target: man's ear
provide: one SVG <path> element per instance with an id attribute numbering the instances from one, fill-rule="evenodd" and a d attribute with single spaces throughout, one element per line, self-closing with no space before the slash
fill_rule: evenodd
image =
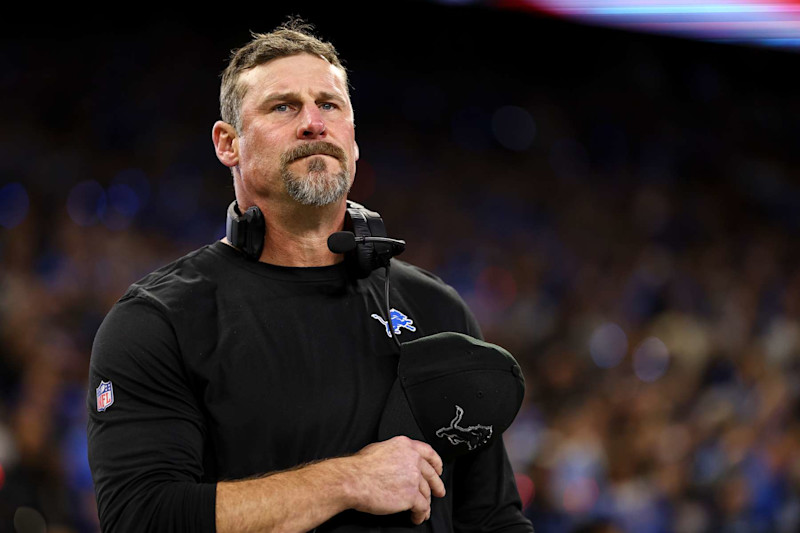
<path id="1" fill-rule="evenodd" d="M 212 138 L 215 148 L 216 154 L 220 162 L 228 167 L 233 167 L 239 164 L 238 143 L 238 136 L 236 130 L 232 125 L 222 121 L 217 121 L 212 128 Z"/>
<path id="2" fill-rule="evenodd" d="M 355 161 L 358 161 L 359 159 L 360 151 L 357 143 L 354 142 L 355 146 Z"/>

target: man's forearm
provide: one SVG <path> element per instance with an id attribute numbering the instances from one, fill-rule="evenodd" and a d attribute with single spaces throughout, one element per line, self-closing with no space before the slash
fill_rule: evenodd
<path id="1" fill-rule="evenodd" d="M 446 494 L 441 478 L 442 460 L 429 445 L 403 437 L 396 437 L 387 441 L 371 444 L 352 456 L 330 459 L 255 479 L 218 483 L 216 495 L 216 528 L 219 533 L 256 531 L 303 532 L 313 529 L 337 514 L 348 509 L 379 515 L 411 510 L 411 523 L 419 524 L 430 517 L 431 496 L 442 497 Z"/>
<path id="2" fill-rule="evenodd" d="M 305 532 L 313 529 L 330 518 L 352 506 L 349 483 L 350 477 L 346 459 L 330 459 L 298 468 L 255 479 L 218 483 L 216 497 L 216 528 L 219 533 L 259 531 L 292 532 Z"/>

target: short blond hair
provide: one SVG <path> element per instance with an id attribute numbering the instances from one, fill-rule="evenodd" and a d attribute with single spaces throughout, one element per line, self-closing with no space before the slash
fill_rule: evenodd
<path id="1" fill-rule="evenodd" d="M 244 46 L 233 51 L 228 65 L 222 74 L 220 94 L 220 112 L 222 120 L 234 126 L 237 132 L 241 132 L 241 104 L 248 88 L 239 83 L 239 77 L 242 72 L 275 59 L 305 53 L 321 57 L 343 72 L 345 87 L 349 89 L 346 71 L 333 45 L 318 38 L 313 34 L 313 26 L 298 18 L 293 18 L 271 32 L 267 33 L 251 33 L 253 39 Z"/>

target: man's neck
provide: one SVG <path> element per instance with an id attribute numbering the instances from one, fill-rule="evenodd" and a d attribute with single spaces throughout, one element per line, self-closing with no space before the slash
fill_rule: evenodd
<path id="1" fill-rule="evenodd" d="M 306 206 L 294 203 L 275 205 L 259 205 L 265 219 L 266 227 L 264 247 L 259 261 L 280 266 L 289 266 L 308 267 L 333 265 L 343 260 L 343 255 L 332 253 L 327 246 L 327 239 L 332 233 L 342 230 L 346 203 L 343 199 L 340 203 L 322 207 Z"/>

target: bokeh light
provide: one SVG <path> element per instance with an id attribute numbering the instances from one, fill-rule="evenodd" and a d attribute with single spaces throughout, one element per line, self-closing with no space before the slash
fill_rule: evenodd
<path id="1" fill-rule="evenodd" d="M 496 312 L 507 309 L 515 301 L 517 294 L 517 285 L 512 273 L 506 269 L 498 266 L 490 266 L 481 271 L 476 281 L 476 294 Z"/>
<path id="2" fill-rule="evenodd" d="M 112 230 L 118 231 L 128 228 L 140 208 L 141 203 L 137 194 L 131 187 L 123 183 L 110 185 L 107 193 L 108 203 L 107 208 L 103 214 L 103 222 L 105 226 Z"/>
<path id="3" fill-rule="evenodd" d="M 139 210 L 141 203 L 139 198 L 135 191 L 129 186 L 125 184 L 114 184 L 109 187 L 108 192 L 109 207 L 114 210 L 127 217 L 133 217 Z"/>
<path id="4" fill-rule="evenodd" d="M 497 141 L 504 147 L 513 151 L 524 151 L 531 147 L 534 141 L 536 133 L 536 125 L 534 119 L 528 111 L 518 106 L 505 106 L 496 110 L 492 116 L 491 123 L 492 131 Z"/>
<path id="5" fill-rule="evenodd" d="M 70 191 L 67 198 L 67 211 L 71 219 L 78 225 L 83 227 L 92 226 L 101 220 L 107 208 L 107 198 L 106 193 L 102 186 L 96 181 L 92 180 L 79 182 Z"/>
<path id="6" fill-rule="evenodd" d="M 643 381 L 648 382 L 654 382 L 663 376 L 667 370 L 669 365 L 669 352 L 665 344 L 659 339 L 655 337 L 649 337 L 638 346 L 633 355 L 633 365 L 636 376 Z"/>
<path id="7" fill-rule="evenodd" d="M 119 186 L 124 186 L 133 191 L 137 199 L 138 208 L 143 208 L 149 200 L 151 193 L 151 186 L 150 181 L 143 170 L 136 168 L 127 168 L 117 173 L 110 182 L 109 191 Z"/>
<path id="8" fill-rule="evenodd" d="M 16 227 L 24 220 L 28 213 L 30 202 L 27 192 L 23 185 L 19 183 L 10 183 L 0 188 L 0 225 L 8 229 Z"/>
<path id="9" fill-rule="evenodd" d="M 621 327 L 613 323 L 604 323 L 595 329 L 590 338 L 589 346 L 591 356 L 596 365 L 602 368 L 611 368 L 617 366 L 626 355 L 628 347 L 628 342 L 627 337 Z"/>
<path id="10" fill-rule="evenodd" d="M 46 533 L 47 529 L 47 525 L 45 519 L 39 511 L 31 507 L 22 506 L 15 511 L 13 521 L 15 531 L 21 533 Z"/>
<path id="11" fill-rule="evenodd" d="M 583 477 L 579 477 L 571 480 L 567 483 L 564 489 L 562 503 L 564 509 L 571 514 L 580 514 L 585 513 L 592 509 L 597 501 L 599 496 L 599 489 L 597 483 L 593 478 Z"/>
<path id="12" fill-rule="evenodd" d="M 527 508 L 530 504 L 535 496 L 535 485 L 532 479 L 524 473 L 516 472 L 515 475 L 515 480 L 520 497 L 523 509 Z"/>

